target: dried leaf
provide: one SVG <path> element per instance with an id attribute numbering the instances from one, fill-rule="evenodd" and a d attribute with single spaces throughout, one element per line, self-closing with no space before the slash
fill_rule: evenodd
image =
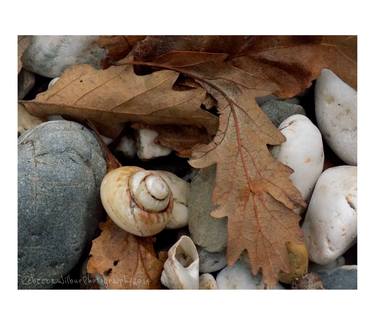
<path id="1" fill-rule="evenodd" d="M 125 57 L 131 50 L 135 44 L 145 38 L 145 36 L 134 36 L 112 35 L 108 35 L 104 36 L 100 36 L 94 41 L 98 46 L 107 50 L 107 54 L 105 58 L 101 63 L 102 68 L 108 68 L 112 63 L 117 61 Z"/>
<path id="2" fill-rule="evenodd" d="M 172 71 L 162 71 L 144 76 L 135 75 L 131 66 L 113 66 L 105 70 L 97 70 L 88 65 L 76 65 L 67 69 L 53 87 L 37 96 L 35 100 L 22 102 L 31 114 L 39 116 L 58 114 L 71 116 L 78 119 L 88 119 L 106 126 L 110 129 L 119 124 L 130 121 L 151 124 L 166 124 L 193 125 L 200 128 L 204 127 L 209 134 L 216 134 L 218 118 L 199 107 L 206 97 L 206 91 L 201 88 L 179 91 L 173 90 L 172 87 L 178 77 L 179 73 Z"/>
<path id="3" fill-rule="evenodd" d="M 207 133 L 205 129 L 192 126 L 159 125 L 149 125 L 142 123 L 133 123 L 132 127 L 136 129 L 151 129 L 157 132 L 158 134 L 157 138 L 155 139 L 155 143 L 162 145 L 175 151 L 178 156 L 185 158 L 191 157 L 193 147 L 198 144 L 208 144 L 212 138 Z"/>
<path id="4" fill-rule="evenodd" d="M 215 47 L 215 53 L 189 51 L 189 44 L 185 47 L 180 45 L 174 50 L 173 44 L 167 38 L 155 37 L 147 38 L 134 48 L 135 58 L 133 64 L 177 71 L 199 82 L 217 100 L 220 117 L 219 129 L 215 138 L 210 144 L 196 147 L 190 162 L 193 167 L 202 168 L 217 163 L 216 183 L 212 199 L 216 208 L 211 215 L 220 218 L 228 216 L 228 235 L 227 258 L 230 265 L 234 264 L 243 250 L 247 250 L 253 274 L 261 270 L 265 284 L 271 287 L 277 282 L 279 271 L 290 272 L 286 242 L 303 243 L 302 233 L 298 225 L 299 217 L 291 210 L 296 207 L 305 205 L 300 194 L 289 179 L 292 170 L 272 158 L 266 145 L 278 145 L 284 141 L 284 137 L 272 124 L 256 103 L 255 98 L 271 94 L 286 97 L 294 96 L 310 85 L 324 67 L 331 68 L 353 86 L 356 79 L 356 61 L 340 50 L 345 42 L 342 38 L 318 37 L 271 37 L 255 36 L 248 39 L 238 53 L 226 53 Z M 152 49 L 164 49 L 153 54 Z M 147 47 L 147 41 L 153 46 Z"/>
<path id="5" fill-rule="evenodd" d="M 91 278 L 95 279 L 98 274 L 103 281 L 106 288 L 111 289 L 145 289 L 160 288 L 160 280 L 163 264 L 156 256 L 153 246 L 153 237 L 141 238 L 128 233 L 118 227 L 109 219 L 105 223 L 101 224 L 101 233 L 99 237 L 94 240 L 90 253 L 90 257 L 87 267 L 87 271 Z"/>

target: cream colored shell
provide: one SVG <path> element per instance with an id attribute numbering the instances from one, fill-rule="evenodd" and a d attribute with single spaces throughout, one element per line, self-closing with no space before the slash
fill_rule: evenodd
<path id="1" fill-rule="evenodd" d="M 172 217 L 173 202 L 173 198 L 171 190 L 168 185 L 160 176 L 157 172 L 147 171 L 142 168 L 131 166 L 117 168 L 108 173 L 104 178 L 101 185 L 101 197 L 102 203 L 108 215 L 119 227 L 131 233 L 142 237 L 155 235 L 164 229 Z"/>

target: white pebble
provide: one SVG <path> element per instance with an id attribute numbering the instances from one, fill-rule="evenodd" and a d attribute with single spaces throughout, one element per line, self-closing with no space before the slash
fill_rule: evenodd
<path id="1" fill-rule="evenodd" d="M 350 165 L 357 165 L 357 92 L 338 77 L 331 70 L 323 69 L 315 87 L 315 109 L 318 127 L 322 133 L 324 138 L 333 151 L 346 163 Z"/>
<path id="2" fill-rule="evenodd" d="M 294 170 L 290 177 L 292 182 L 301 193 L 302 197 L 307 201 L 310 197 L 316 182 L 323 170 L 324 159 L 323 144 L 321 135 L 319 129 L 304 115 L 297 114 L 289 117 L 280 124 L 279 129 L 287 140 L 279 146 L 273 147 L 272 152 L 273 156 L 281 162 Z"/>
<path id="3" fill-rule="evenodd" d="M 357 234 L 357 168 L 354 166 L 340 166 L 326 169 L 320 177 L 315 187 L 304 221 L 303 228 L 305 240 L 309 253 L 310 260 L 318 264 L 325 265 L 332 262 L 344 253 L 355 243 Z"/>

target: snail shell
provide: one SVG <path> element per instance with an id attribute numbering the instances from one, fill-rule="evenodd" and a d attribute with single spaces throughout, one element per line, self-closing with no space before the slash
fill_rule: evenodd
<path id="1" fill-rule="evenodd" d="M 138 167 L 130 166 L 117 168 L 108 173 L 104 178 L 101 185 L 101 197 L 102 203 L 109 217 L 121 228 L 135 235 L 144 237 L 154 235 L 164 229 L 172 217 L 173 203 L 173 197 L 172 192 L 167 182 L 155 171 L 148 171 Z"/>

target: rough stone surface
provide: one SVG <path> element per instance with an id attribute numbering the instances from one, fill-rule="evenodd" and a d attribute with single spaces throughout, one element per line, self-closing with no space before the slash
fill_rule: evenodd
<path id="1" fill-rule="evenodd" d="M 93 237 L 103 211 L 100 202 L 99 190 L 101 181 L 106 172 L 106 163 L 102 155 L 100 147 L 92 133 L 78 123 L 63 121 L 53 121 L 44 123 L 26 132 L 19 138 L 18 146 L 18 288 L 50 288 L 73 268 L 79 260 L 86 246 Z"/>
<path id="2" fill-rule="evenodd" d="M 213 253 L 211 253 L 199 247 L 196 248 L 198 248 L 199 260 L 199 269 L 200 273 L 208 273 L 217 271 L 223 269 L 227 264 L 225 251 L 221 252 Z"/>
<path id="3" fill-rule="evenodd" d="M 333 151 L 346 163 L 350 165 L 357 165 L 357 92 L 338 77 L 331 71 L 327 69 L 323 69 L 316 83 L 315 90 L 315 111 L 318 126 L 324 138 Z"/>
<path id="4" fill-rule="evenodd" d="M 323 272 L 318 272 L 318 276 L 319 275 L 325 289 L 357 289 L 357 265 L 346 265 L 334 269 Z"/>
<path id="5" fill-rule="evenodd" d="M 304 232 L 305 242 L 307 246 L 310 260 L 318 264 L 325 265 L 334 261 L 343 254 L 355 243 L 357 235 L 357 167 L 353 166 L 337 166 L 326 170 L 322 173 L 317 182 L 307 210 L 304 222 L 302 228 Z"/>
<path id="6" fill-rule="evenodd" d="M 289 117 L 296 114 L 306 115 L 304 108 L 302 106 L 284 101 L 276 100 L 272 99 L 272 100 L 267 101 L 260 106 L 265 114 L 266 113 L 269 118 L 277 128 L 285 120 Z"/>
<path id="7" fill-rule="evenodd" d="M 218 219 L 210 216 L 210 212 L 214 209 L 211 202 L 212 193 L 215 181 L 216 173 L 216 166 L 211 166 L 201 170 L 192 181 L 188 202 L 189 214 L 189 230 L 194 243 L 200 246 L 209 252 L 220 252 L 225 249 L 227 241 L 227 218 L 222 218 Z"/>

